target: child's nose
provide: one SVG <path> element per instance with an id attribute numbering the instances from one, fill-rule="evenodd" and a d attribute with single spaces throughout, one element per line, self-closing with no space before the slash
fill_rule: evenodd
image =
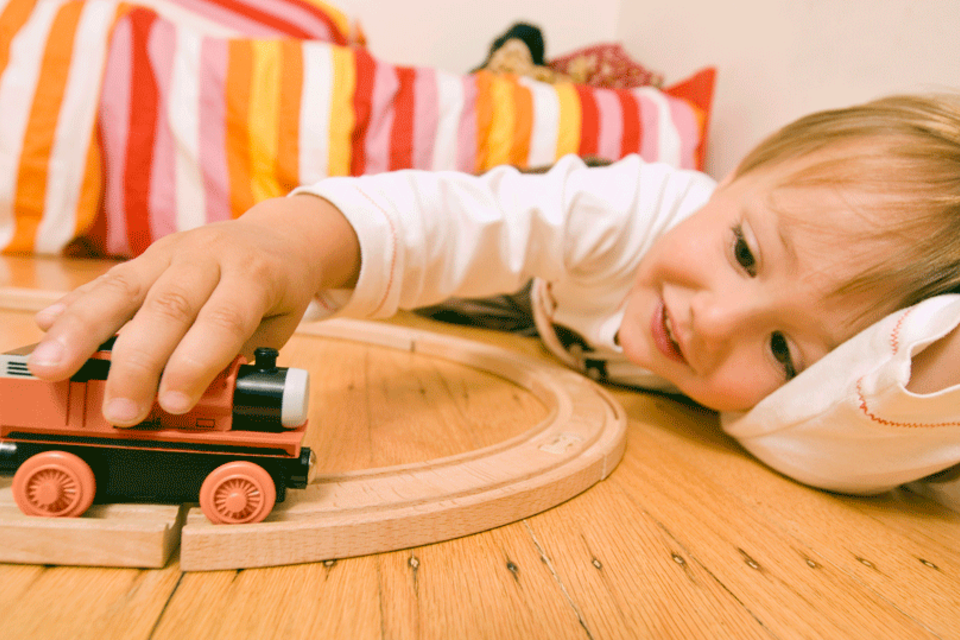
<path id="1" fill-rule="evenodd" d="M 691 307 L 690 327 L 694 338 L 702 351 L 703 358 L 719 357 L 738 343 L 746 339 L 761 320 L 762 311 L 756 301 L 744 296 L 737 296 L 729 294 L 720 294 L 712 295 L 706 294 L 697 296 Z"/>

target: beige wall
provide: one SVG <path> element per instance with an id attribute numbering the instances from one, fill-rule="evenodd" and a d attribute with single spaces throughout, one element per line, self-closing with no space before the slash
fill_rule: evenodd
<path id="1" fill-rule="evenodd" d="M 708 156 L 708 172 L 721 177 L 762 137 L 793 119 L 809 112 L 860 102 L 894 92 L 960 90 L 960 0 L 729 0 L 725 1 L 677 0 L 662 3 L 622 0 L 618 36 L 638 59 L 659 67 L 673 80 L 709 63 L 718 67 L 719 74 Z"/>
<path id="2" fill-rule="evenodd" d="M 648 66 L 663 71 L 669 81 L 678 80 L 705 65 L 718 66 L 719 74 L 708 156 L 708 172 L 720 178 L 762 137 L 784 123 L 810 111 L 854 103 L 896 91 L 960 90 L 960 0 L 632 0 L 394 0 L 330 0 L 348 13 L 360 17 L 375 56 L 394 63 L 436 66 L 454 72 L 464 72 L 482 60 L 491 41 L 517 19 L 539 24 L 546 36 L 548 57 L 599 41 L 621 40 L 636 59 Z"/>
<path id="3" fill-rule="evenodd" d="M 327 0 L 350 15 L 358 17 L 368 39 L 371 52 L 381 59 L 399 64 L 436 66 L 450 72 L 466 72 L 482 62 L 493 40 L 508 29 L 514 22 L 525 21 L 539 26 L 544 31 L 548 55 L 558 55 L 590 43 L 614 39 L 621 5 L 619 0 Z"/>

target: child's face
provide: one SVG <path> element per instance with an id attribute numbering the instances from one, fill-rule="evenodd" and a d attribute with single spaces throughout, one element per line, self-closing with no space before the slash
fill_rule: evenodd
<path id="1" fill-rule="evenodd" d="M 848 243 L 863 221 L 853 213 L 845 195 L 829 187 L 775 188 L 783 168 L 755 171 L 732 181 L 723 182 L 703 208 L 666 234 L 643 259 L 628 299 L 618 337 L 626 355 L 634 362 L 667 379 L 692 399 L 717 410 L 746 410 L 850 336 L 870 318 L 871 300 L 830 297 L 835 288 L 878 256 L 878 248 L 852 253 Z M 807 216 L 812 221 L 799 225 L 780 213 L 785 210 Z"/>

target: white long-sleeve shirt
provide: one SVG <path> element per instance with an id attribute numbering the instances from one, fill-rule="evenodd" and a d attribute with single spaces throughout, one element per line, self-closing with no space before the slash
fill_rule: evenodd
<path id="1" fill-rule="evenodd" d="M 708 177 L 631 157 L 606 168 L 587 168 L 576 157 L 566 157 L 546 174 L 525 174 L 501 167 L 479 177 L 456 173 L 397 172 L 357 178 L 334 178 L 297 190 L 325 197 L 341 210 L 357 232 L 363 259 L 355 290 L 325 292 L 316 300 L 321 316 L 386 317 L 399 310 L 435 304 L 452 296 L 477 297 L 514 291 L 533 277 L 532 305 L 538 329 L 546 345 L 566 363 L 601 379 L 647 388 L 668 389 L 670 384 L 626 360 L 614 339 L 623 315 L 623 304 L 643 255 L 667 230 L 704 205 L 716 184 Z M 818 487 L 852 493 L 877 493 L 960 463 L 960 386 L 927 396 L 907 392 L 911 357 L 960 323 L 960 296 L 941 296 L 889 316 L 831 352 L 746 413 L 722 415 L 722 427 L 762 461 L 792 478 Z M 584 339 L 575 349 L 562 345 L 554 329 L 560 324 Z"/>
<path id="2" fill-rule="evenodd" d="M 404 171 L 354 178 L 334 178 L 297 190 L 325 197 L 341 210 L 357 232 L 363 259 L 355 290 L 326 292 L 317 302 L 323 313 L 359 317 L 387 317 L 399 310 L 431 305 L 453 297 L 478 297 L 515 291 L 533 278 L 533 313 L 545 344 L 564 362 L 598 378 L 650 388 L 669 388 L 662 379 L 627 361 L 614 341 L 623 315 L 623 304 L 642 257 L 665 231 L 703 206 L 716 183 L 704 174 L 646 162 L 635 155 L 608 167 L 587 168 L 578 157 L 564 157 L 547 174 L 525 174 L 504 166 L 478 177 L 460 173 Z M 577 333 L 584 343 L 568 350 L 553 331 L 558 326 Z"/>

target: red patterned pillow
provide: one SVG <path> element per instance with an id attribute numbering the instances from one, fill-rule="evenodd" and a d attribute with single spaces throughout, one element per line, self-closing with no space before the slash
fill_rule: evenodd
<path id="1" fill-rule="evenodd" d="M 607 88 L 624 89 L 651 85 L 658 87 L 663 84 L 663 75 L 650 70 L 632 59 L 619 43 L 606 43 L 587 47 L 553 59 L 547 63 L 550 68 L 567 76 L 575 83 Z"/>

